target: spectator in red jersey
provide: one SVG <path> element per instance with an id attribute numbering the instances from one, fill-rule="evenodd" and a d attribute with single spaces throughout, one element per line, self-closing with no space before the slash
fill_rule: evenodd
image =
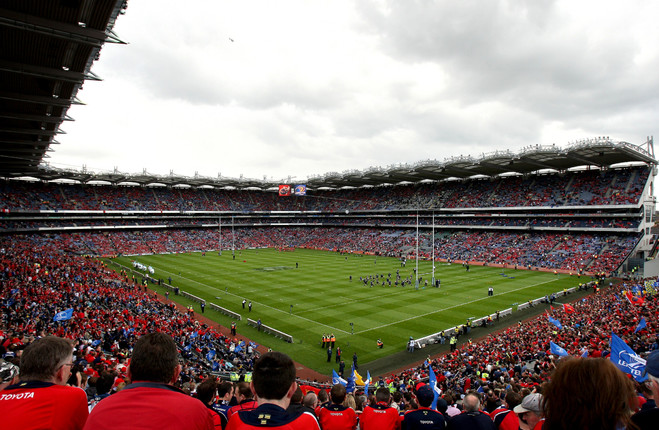
<path id="1" fill-rule="evenodd" d="M 240 382 L 235 385 L 234 393 L 236 400 L 238 404 L 229 408 L 227 414 L 227 418 L 231 418 L 232 415 L 240 411 L 245 410 L 251 410 L 255 409 L 258 405 L 257 401 L 253 398 L 253 392 L 248 382 Z"/>
<path id="2" fill-rule="evenodd" d="M 66 386 L 73 364 L 73 345 L 69 340 L 53 336 L 49 336 L 37 340 L 25 348 L 21 357 L 20 370 L 20 383 L 9 386 L 0 393 L 0 415 L 3 428 L 26 429 L 78 430 L 83 428 L 88 417 L 86 393 L 78 388 Z"/>
<path id="3" fill-rule="evenodd" d="M 341 384 L 335 384 L 330 391 L 331 403 L 327 405 L 318 407 L 316 411 L 322 430 L 354 430 L 357 426 L 357 416 L 355 410 L 349 407 L 343 405 L 346 397 L 346 388 Z"/>
<path id="4" fill-rule="evenodd" d="M 181 371 L 176 345 L 171 337 L 161 332 L 145 334 L 135 344 L 128 371 L 128 376 L 133 382 L 122 390 L 98 403 L 93 410 L 85 426 L 85 430 L 112 430 L 129 427 L 136 428 L 152 428 L 162 430 L 178 430 L 182 429 L 197 430 L 214 430 L 213 420 L 206 406 L 197 400 L 185 394 L 173 386 Z"/>
<path id="5" fill-rule="evenodd" d="M 544 423 L 542 406 L 543 398 L 542 394 L 536 393 L 531 393 L 523 398 L 522 402 L 512 410 L 517 415 L 519 423 L 519 429 L 524 430 L 538 430 L 542 429 Z M 564 393 L 566 398 L 570 396 Z"/>
<path id="6" fill-rule="evenodd" d="M 375 397 L 376 404 L 372 406 L 366 406 L 360 417 L 360 430 L 399 430 L 401 426 L 401 421 L 397 410 L 390 406 L 390 393 L 387 388 L 381 387 L 376 390 Z"/>
<path id="7" fill-rule="evenodd" d="M 254 365 L 253 378 L 250 386 L 257 398 L 258 404 L 257 409 L 239 411 L 230 417 L 226 430 L 246 430 L 266 428 L 284 428 L 288 430 L 319 430 L 320 428 L 314 414 L 307 412 L 301 412 L 297 414 L 289 414 L 286 410 L 297 387 L 295 380 L 296 374 L 295 363 L 286 355 L 279 352 L 268 352 L 260 357 Z"/>

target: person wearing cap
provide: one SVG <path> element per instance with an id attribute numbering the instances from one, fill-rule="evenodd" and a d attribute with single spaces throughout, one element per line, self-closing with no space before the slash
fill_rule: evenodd
<path id="1" fill-rule="evenodd" d="M 20 382 L 5 388 L 0 394 L 0 414 L 3 429 L 40 429 L 63 430 L 67 429 L 78 430 L 83 428 L 88 416 L 87 397 L 84 391 L 76 387 L 70 387 L 65 384 L 70 377 L 73 364 L 73 345 L 70 340 L 52 336 L 48 336 L 37 340 L 26 347 L 21 357 L 20 368 Z"/>
<path id="2" fill-rule="evenodd" d="M 544 421 L 543 419 L 542 402 L 543 396 L 538 393 L 533 393 L 526 396 L 519 405 L 514 407 L 513 412 L 517 415 L 519 422 L 519 428 L 522 430 L 530 430 L 541 429 Z"/>
<path id="3" fill-rule="evenodd" d="M 447 429 L 452 430 L 470 430 L 474 429 L 479 430 L 495 430 L 496 428 L 491 418 L 486 413 L 481 410 L 481 401 L 477 392 L 471 391 L 463 397 L 463 412 L 449 419 Z"/>
<path id="4" fill-rule="evenodd" d="M 0 360 L 0 391 L 4 390 L 7 386 L 15 384 L 19 381 L 19 368 L 15 365 L 7 361 Z"/>
<path id="5" fill-rule="evenodd" d="M 647 357 L 646 362 L 645 374 L 648 378 L 646 384 L 651 392 L 649 401 L 654 399 L 655 407 L 643 409 L 632 416 L 632 421 L 640 430 L 655 429 L 657 428 L 659 421 L 659 408 L 657 408 L 656 403 L 659 399 L 659 350 L 655 350 Z"/>
<path id="6" fill-rule="evenodd" d="M 402 423 L 401 430 L 443 430 L 446 426 L 446 421 L 443 415 L 439 412 L 430 408 L 434 399 L 434 394 L 432 388 L 428 385 L 424 385 L 416 390 L 416 397 L 419 405 L 418 409 L 408 411 L 404 414 Z"/>

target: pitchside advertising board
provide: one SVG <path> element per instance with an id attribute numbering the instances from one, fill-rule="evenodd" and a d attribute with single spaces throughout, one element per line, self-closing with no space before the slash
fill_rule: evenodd
<path id="1" fill-rule="evenodd" d="M 301 196 L 306 195 L 306 185 L 301 184 L 293 186 L 291 185 L 279 185 L 279 196 L 289 196 L 294 195 Z"/>

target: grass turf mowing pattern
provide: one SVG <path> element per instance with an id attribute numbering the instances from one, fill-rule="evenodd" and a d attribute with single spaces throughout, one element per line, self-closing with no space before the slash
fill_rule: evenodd
<path id="1" fill-rule="evenodd" d="M 355 351 L 362 364 L 405 349 L 409 337 L 422 337 L 465 322 L 470 317 L 480 317 L 578 284 L 583 279 L 543 272 L 471 266 L 468 273 L 461 264 L 436 263 L 436 278 L 441 279 L 441 288 L 425 287 L 423 281 L 418 291 L 412 286 L 365 286 L 358 278 L 372 275 L 392 275 L 392 285 L 398 269 L 403 280 L 412 274 L 416 263 L 410 260 L 404 269 L 396 258 L 338 254 L 333 252 L 298 249 L 292 252 L 280 252 L 274 249 L 236 251 L 235 261 L 228 250 L 220 256 L 216 253 L 171 254 L 117 258 L 118 263 L 131 267 L 131 259 L 155 268 L 154 277 L 165 280 L 172 276 L 174 286 L 242 315 L 244 320 L 238 323 L 238 331 L 256 342 L 287 353 L 297 361 L 324 374 L 338 368 L 334 356 L 328 364 L 326 351 L 319 346 L 323 333 L 334 333 L 348 369 Z M 246 318 L 261 319 L 262 323 L 293 336 L 296 342 L 290 344 L 247 326 Z M 207 307 L 204 315 L 228 327 L 232 319 Z M 419 261 L 419 274 L 430 283 L 432 266 L 430 262 Z M 169 294 L 183 305 L 194 304 L 197 312 L 199 305 Z M 242 299 L 253 304 L 252 312 L 242 308 Z M 384 342 L 384 349 L 375 348 L 378 337 Z M 487 297 L 488 286 L 494 287 L 494 296 Z M 349 323 L 354 322 L 354 335 Z M 160 293 L 165 290 L 154 286 Z"/>

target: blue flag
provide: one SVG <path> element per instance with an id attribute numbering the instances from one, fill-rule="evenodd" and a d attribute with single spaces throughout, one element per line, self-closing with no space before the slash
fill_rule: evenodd
<path id="1" fill-rule="evenodd" d="M 643 376 L 646 365 L 646 360 L 640 357 L 619 337 L 612 332 L 611 339 L 611 348 L 610 359 L 615 365 L 625 373 L 630 374 L 638 382 L 643 382 L 648 379 L 647 375 Z"/>
<path id="2" fill-rule="evenodd" d="M 211 350 L 207 353 L 206 357 L 208 361 L 212 361 L 216 354 L 216 352 L 215 350 Z"/>
<path id="3" fill-rule="evenodd" d="M 355 371 L 354 366 L 353 364 L 351 375 L 348 379 L 347 381 L 346 390 L 347 393 L 351 393 L 355 391 L 356 387 L 355 378 Z"/>
<path id="4" fill-rule="evenodd" d="M 549 322 L 555 325 L 559 330 L 563 328 L 562 324 L 556 319 L 550 316 L 549 317 Z"/>
<path id="5" fill-rule="evenodd" d="M 550 342 L 550 352 L 554 355 L 563 356 L 567 356 L 569 355 L 565 349 L 553 342 Z"/>
<path id="6" fill-rule="evenodd" d="M 440 393 L 440 389 L 437 385 L 437 382 L 436 375 L 431 366 L 429 366 L 429 385 L 433 392 L 434 397 L 430 408 L 434 410 L 438 409 L 437 408 L 437 401 Z"/>
<path id="7" fill-rule="evenodd" d="M 635 330 L 634 333 L 636 333 L 642 330 L 647 327 L 646 321 L 644 317 L 642 317 L 642 318 Z"/>
<path id="8" fill-rule="evenodd" d="M 333 370 L 332 383 L 335 384 L 340 384 L 345 386 L 347 385 L 347 381 L 339 376 L 335 370 Z"/>
<path id="9" fill-rule="evenodd" d="M 368 399 L 368 394 L 370 382 L 371 382 L 370 371 L 367 370 L 367 379 L 363 382 L 365 382 L 365 387 L 364 394 Z"/>
<path id="10" fill-rule="evenodd" d="M 62 311 L 58 313 L 53 317 L 53 321 L 62 321 L 71 319 L 73 314 L 73 309 L 71 308 L 64 311 Z"/>

